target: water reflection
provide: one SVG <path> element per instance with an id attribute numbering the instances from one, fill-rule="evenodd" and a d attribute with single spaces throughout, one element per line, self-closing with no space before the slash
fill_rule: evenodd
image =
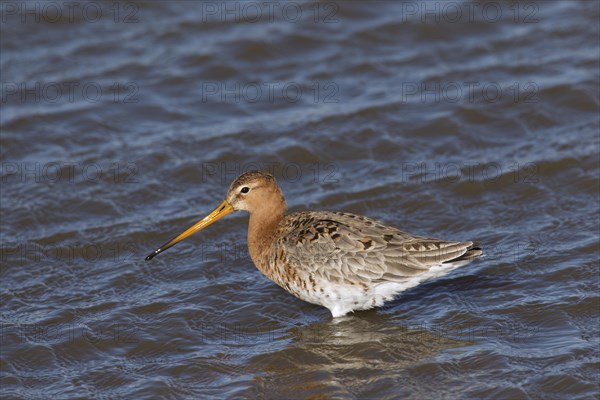
<path id="1" fill-rule="evenodd" d="M 318 392 L 327 396 L 353 396 L 359 394 L 367 396 L 376 387 L 384 390 L 378 394 L 385 397 L 385 389 L 390 382 L 407 379 L 406 373 L 407 369 L 423 364 L 449 349 L 463 347 L 471 342 L 449 338 L 438 331 L 421 328 L 412 328 L 400 323 L 392 316 L 381 313 L 372 312 L 359 315 L 345 317 L 288 329 L 285 336 L 292 341 L 282 349 L 253 357 L 248 364 L 248 370 L 261 376 L 259 382 L 253 389 L 274 398 L 285 395 L 284 390 L 289 391 L 299 397 L 307 397 Z M 393 395 L 399 394 L 396 388 Z"/>

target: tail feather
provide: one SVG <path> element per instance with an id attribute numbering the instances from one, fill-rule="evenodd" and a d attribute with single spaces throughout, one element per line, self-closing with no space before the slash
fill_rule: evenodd
<path id="1" fill-rule="evenodd" d="M 470 261 L 476 258 L 481 256 L 483 253 L 482 248 L 474 244 L 467 248 L 467 251 L 459 257 L 449 260 L 443 263 L 453 263 L 465 261 Z"/>

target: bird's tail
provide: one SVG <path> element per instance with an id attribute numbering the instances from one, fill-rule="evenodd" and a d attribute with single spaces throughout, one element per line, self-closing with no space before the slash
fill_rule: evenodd
<path id="1" fill-rule="evenodd" d="M 475 244 L 473 244 L 467 248 L 467 251 L 459 257 L 449 260 L 443 263 L 460 263 L 463 265 L 466 263 L 471 261 L 476 258 L 480 257 L 483 253 L 482 248 Z"/>

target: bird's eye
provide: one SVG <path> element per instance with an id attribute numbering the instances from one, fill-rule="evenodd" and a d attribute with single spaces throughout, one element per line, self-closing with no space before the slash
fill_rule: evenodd
<path id="1" fill-rule="evenodd" d="M 243 187 L 240 191 L 241 193 L 245 193 L 244 194 L 249 192 L 250 188 L 248 187 Z"/>

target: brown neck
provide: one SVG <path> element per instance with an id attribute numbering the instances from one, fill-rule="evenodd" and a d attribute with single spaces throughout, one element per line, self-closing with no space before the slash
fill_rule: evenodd
<path id="1" fill-rule="evenodd" d="M 257 265 L 257 260 L 262 259 L 261 255 L 270 247 L 271 243 L 275 240 L 280 221 L 284 218 L 285 212 L 285 201 L 267 209 L 254 210 L 250 215 L 248 231 L 248 244 L 250 255 Z"/>

